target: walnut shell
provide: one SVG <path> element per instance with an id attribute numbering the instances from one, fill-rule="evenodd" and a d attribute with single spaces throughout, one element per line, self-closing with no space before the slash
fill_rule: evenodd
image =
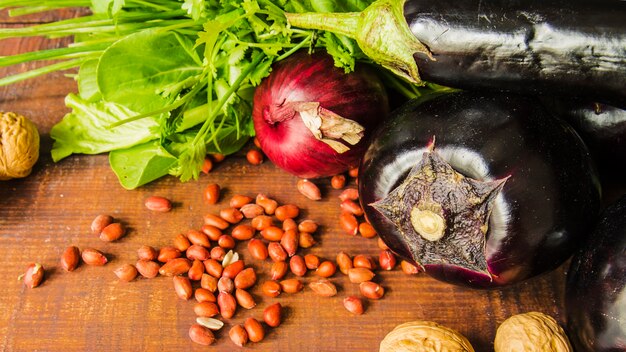
<path id="1" fill-rule="evenodd" d="M 390 332 L 385 337 L 381 342 L 379 352 L 385 352 L 475 352 L 469 341 L 462 335 L 454 330 L 430 321 L 412 321 L 397 326 Z"/>
<path id="2" fill-rule="evenodd" d="M 0 180 L 8 180 L 14 178 L 19 178 L 28 176 L 39 156 L 39 135 L 36 126 L 29 120 L 25 117 L 11 112 L 0 112 Z"/>
<path id="3" fill-rule="evenodd" d="M 495 352 L 568 352 L 573 350 L 567 336 L 564 331 L 553 318 L 545 314 L 538 312 L 531 312 L 512 316 L 503 322 L 497 330 L 494 345 Z"/>

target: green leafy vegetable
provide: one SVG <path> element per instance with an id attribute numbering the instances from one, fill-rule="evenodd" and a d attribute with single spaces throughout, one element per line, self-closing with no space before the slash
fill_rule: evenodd
<path id="1" fill-rule="evenodd" d="M 207 153 L 231 154 L 239 150 L 254 133 L 251 117 L 253 90 L 270 72 L 272 64 L 301 49 L 326 50 L 335 59 L 335 64 L 348 72 L 353 70 L 356 61 L 369 61 L 354 40 L 341 34 L 300 29 L 288 25 L 286 13 L 313 12 L 358 12 L 366 8 L 372 0 L 65 0 L 56 2 L 47 0 L 6 0 L 0 7 L 12 7 L 10 14 L 19 15 L 66 7 L 90 7 L 92 15 L 28 27 L 0 29 L 0 39 L 21 36 L 74 37 L 74 43 L 67 47 L 20 54 L 12 57 L 0 57 L 0 67 L 32 61 L 53 60 L 52 64 L 12 76 L 0 78 L 0 86 L 55 71 L 77 68 L 78 95 L 71 94 L 66 97 L 66 105 L 73 110 L 50 131 L 54 141 L 52 156 L 55 162 L 76 153 L 91 154 L 109 152 L 110 165 L 124 188 L 133 189 L 168 174 L 176 176 L 185 181 L 197 178 Z M 405 81 L 386 75 L 389 86 L 408 95 L 420 95 L 420 91 Z"/>

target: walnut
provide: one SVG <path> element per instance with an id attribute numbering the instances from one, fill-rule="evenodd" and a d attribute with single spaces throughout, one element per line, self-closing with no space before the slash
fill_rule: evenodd
<path id="1" fill-rule="evenodd" d="M 494 345 L 495 352 L 569 352 L 573 350 L 564 331 L 553 318 L 545 314 L 538 312 L 530 312 L 512 316 L 503 322 L 497 330 Z"/>
<path id="2" fill-rule="evenodd" d="M 0 112 L 0 180 L 8 180 L 14 178 L 19 178 L 28 176 L 39 156 L 39 135 L 36 126 L 29 120 L 26 117 L 9 112 Z"/>
<path id="3" fill-rule="evenodd" d="M 467 339 L 462 335 L 456 331 L 433 322 L 427 321 L 413 321 L 399 325 L 389 332 L 381 342 L 379 352 L 409 352 L 413 351 L 426 352 L 474 352 L 473 348 Z"/>

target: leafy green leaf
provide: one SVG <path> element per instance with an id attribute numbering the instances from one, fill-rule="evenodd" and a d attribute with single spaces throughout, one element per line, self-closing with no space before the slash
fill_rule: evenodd
<path id="1" fill-rule="evenodd" d="M 150 118 L 128 123 L 112 129 L 107 128 L 111 124 L 137 114 L 123 106 L 113 103 L 106 103 L 102 102 L 90 103 L 73 94 L 69 94 L 65 100 L 66 105 L 73 110 L 52 128 L 50 134 L 54 141 L 51 153 L 54 161 L 58 161 L 74 153 L 96 154 L 118 149 L 126 148 L 158 138 L 159 123 L 154 119 Z"/>
<path id="2" fill-rule="evenodd" d="M 186 10 L 189 15 L 191 15 L 192 19 L 197 21 L 198 20 L 202 17 L 204 16 L 205 2 L 204 0 L 184 0 L 184 2 L 181 7 L 182 7 L 182 9 Z"/>
<path id="3" fill-rule="evenodd" d="M 99 88 L 104 100 L 123 105 L 138 113 L 149 113 L 164 107 L 168 104 L 169 100 L 159 94 L 165 89 L 175 83 L 202 72 L 202 68 L 196 63 L 196 59 L 189 55 L 184 42 L 190 40 L 174 32 L 164 32 L 157 29 L 151 29 L 132 34 L 118 41 L 109 47 L 101 56 L 97 72 L 97 79 Z M 187 47 L 193 47 L 190 42 Z"/>
<path id="4" fill-rule="evenodd" d="M 99 60 L 97 59 L 93 59 L 85 62 L 80 66 L 79 71 L 77 78 L 79 94 L 81 98 L 86 101 L 94 102 L 100 100 L 101 96 L 100 92 L 98 88 L 96 76 L 97 67 Z"/>
<path id="5" fill-rule="evenodd" d="M 168 174 L 169 170 L 176 165 L 177 159 L 169 153 L 156 141 L 152 141 L 129 148 L 113 151 L 109 153 L 109 162 L 121 185 L 126 189 L 134 189 Z"/>

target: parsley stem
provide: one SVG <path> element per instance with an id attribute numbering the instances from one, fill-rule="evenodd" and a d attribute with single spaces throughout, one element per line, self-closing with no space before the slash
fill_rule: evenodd
<path id="1" fill-rule="evenodd" d="M 241 73 L 218 102 L 216 106 L 214 106 L 208 118 L 204 122 L 194 139 L 192 144 L 197 144 L 201 138 L 204 141 L 208 129 L 219 113 L 223 106 L 240 86 L 241 84 L 257 66 L 266 56 L 266 55 L 258 51 L 252 61 Z"/>

